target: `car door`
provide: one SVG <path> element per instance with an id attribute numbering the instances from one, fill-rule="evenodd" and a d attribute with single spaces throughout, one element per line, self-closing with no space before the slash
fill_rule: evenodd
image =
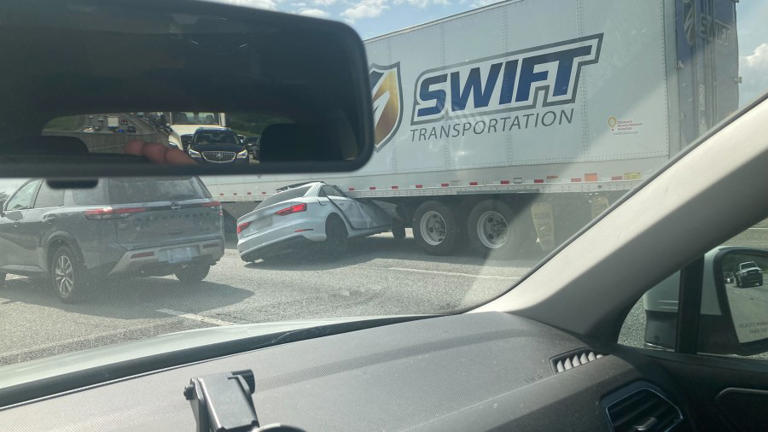
<path id="1" fill-rule="evenodd" d="M 46 182 L 41 182 L 31 209 L 23 210 L 24 221 L 18 228 L 20 237 L 24 239 L 22 243 L 23 253 L 30 265 L 41 271 L 47 270 L 47 252 L 44 247 L 46 239 L 55 231 L 59 229 L 59 223 L 63 215 L 61 210 L 64 205 L 65 189 L 51 189 Z"/>
<path id="2" fill-rule="evenodd" d="M 327 185 L 321 187 L 320 196 L 322 197 L 326 197 L 332 205 L 338 209 L 351 227 L 356 230 L 363 230 L 367 228 L 368 223 L 356 202 L 352 199 L 346 196 L 337 189 Z"/>
<path id="3" fill-rule="evenodd" d="M 0 265 L 4 268 L 10 270 L 29 271 L 34 265 L 34 247 L 30 248 L 34 243 L 34 239 L 26 238 L 24 225 L 30 221 L 30 217 L 27 213 L 33 206 L 35 196 L 40 184 L 40 180 L 32 180 L 21 186 L 5 204 L 0 219 Z"/>

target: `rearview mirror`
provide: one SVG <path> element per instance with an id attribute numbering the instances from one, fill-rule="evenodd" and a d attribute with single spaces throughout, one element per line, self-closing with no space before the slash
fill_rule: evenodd
<path id="1" fill-rule="evenodd" d="M 36 2 L 14 0 L 3 4 L 0 40 L 5 65 L 0 73 L 0 170 L 4 177 L 90 177 L 132 175 L 193 175 L 352 171 L 365 164 L 373 151 L 373 135 L 368 68 L 363 45 L 357 33 L 345 24 L 202 0 L 192 1 L 45 0 Z M 137 140 L 160 143 L 184 151 L 193 146 L 196 132 L 207 132 L 197 165 L 160 165 L 139 157 L 124 154 L 126 143 Z M 228 162 L 242 150 L 217 144 L 229 142 L 243 146 L 237 135 L 261 136 L 260 159 L 234 157 L 239 163 Z"/>

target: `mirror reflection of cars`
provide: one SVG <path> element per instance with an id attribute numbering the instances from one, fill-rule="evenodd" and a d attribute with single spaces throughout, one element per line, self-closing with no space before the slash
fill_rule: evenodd
<path id="1" fill-rule="evenodd" d="M 723 314 L 720 298 L 722 295 L 718 294 L 718 284 L 724 285 L 735 285 L 740 288 L 747 287 L 761 286 L 763 282 L 762 271 L 755 261 L 742 261 L 737 265 L 733 264 L 724 266 L 737 271 L 730 271 L 723 268 L 724 257 L 736 254 L 753 253 L 767 254 L 759 249 L 746 249 L 727 246 L 719 246 L 706 253 L 703 259 L 703 270 L 701 300 L 701 320 L 710 330 L 715 327 L 715 322 L 720 327 Z M 645 341 L 645 346 L 650 348 L 671 349 L 675 344 L 680 284 L 680 272 L 676 272 L 646 292 L 643 297 L 643 304 L 646 318 Z M 723 269 L 723 278 L 721 284 L 714 276 L 716 269 Z M 719 341 L 708 341 L 713 344 Z M 724 342 L 720 338 L 719 343 Z"/>
<path id="2" fill-rule="evenodd" d="M 239 218 L 237 222 L 238 250 L 242 259 L 247 262 L 278 255 L 301 249 L 313 244 L 323 244 L 329 254 L 335 255 L 344 252 L 348 238 L 366 236 L 390 230 L 392 223 L 392 216 L 374 202 L 353 199 L 348 197 L 336 187 L 322 182 L 312 182 L 304 184 L 289 186 L 263 201 L 251 212 Z"/>
<path id="3" fill-rule="evenodd" d="M 130 133 L 136 133 L 136 127 L 133 125 L 128 125 L 126 129 L 127 132 Z"/>
<path id="4" fill-rule="evenodd" d="M 249 156 L 248 151 L 245 146 L 241 144 L 236 134 L 231 129 L 213 128 L 198 128 L 192 137 L 191 142 L 187 151 L 190 157 L 198 161 L 207 163 L 224 164 L 249 164 Z"/>
<path id="5" fill-rule="evenodd" d="M 210 269 L 223 255 L 224 242 L 220 202 L 214 201 L 201 181 L 195 177 L 137 178 L 102 178 L 94 189 L 52 189 L 40 180 L 31 180 L 22 185 L 3 205 L 0 217 L 0 276 L 10 273 L 47 280 L 61 301 L 70 302 L 84 298 L 92 290 L 100 288 L 99 282 L 107 278 L 132 276 L 158 276 L 174 274 L 181 282 L 192 283 L 203 281 Z"/>
<path id="6" fill-rule="evenodd" d="M 724 277 L 725 283 L 728 284 L 734 284 L 735 282 L 735 277 L 733 272 L 725 272 Z"/>
<path id="7" fill-rule="evenodd" d="M 748 287 L 763 286 L 763 273 L 759 266 L 753 261 L 749 261 L 738 264 L 738 269 L 735 273 L 736 287 Z"/>

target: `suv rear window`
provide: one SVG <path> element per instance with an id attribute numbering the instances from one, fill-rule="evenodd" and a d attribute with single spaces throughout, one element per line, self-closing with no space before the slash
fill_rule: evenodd
<path id="1" fill-rule="evenodd" d="M 288 190 L 274 195 L 261 202 L 256 208 L 257 209 L 265 207 L 284 201 L 301 197 L 305 195 L 309 190 L 312 186 L 307 186 Z"/>
<path id="2" fill-rule="evenodd" d="M 177 201 L 207 198 L 206 194 L 197 181 L 193 177 L 177 178 L 162 177 L 160 178 L 115 178 L 109 179 L 109 190 L 110 204 L 120 204 L 163 201 Z"/>

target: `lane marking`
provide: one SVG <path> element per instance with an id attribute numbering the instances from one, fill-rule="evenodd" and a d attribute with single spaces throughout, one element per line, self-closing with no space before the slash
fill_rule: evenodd
<path id="1" fill-rule="evenodd" d="M 446 275 L 451 276 L 459 276 L 475 278 L 491 279 L 510 280 L 519 280 L 520 277 L 507 276 L 487 275 L 480 275 L 467 273 L 455 272 L 448 272 L 432 270 L 419 269 L 396 267 L 388 267 L 387 269 L 391 270 L 411 272 L 419 273 L 432 274 Z"/>
<path id="2" fill-rule="evenodd" d="M 191 313 L 187 313 L 169 309 L 159 309 L 155 311 L 162 313 L 179 317 L 187 319 L 194 320 L 201 322 L 218 326 L 224 326 L 231 325 L 234 323 L 226 321 Z"/>

